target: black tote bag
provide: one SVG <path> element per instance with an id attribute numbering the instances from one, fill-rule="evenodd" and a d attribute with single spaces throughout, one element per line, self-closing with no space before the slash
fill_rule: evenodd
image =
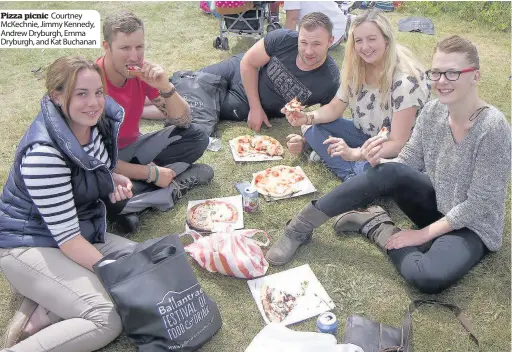
<path id="1" fill-rule="evenodd" d="M 165 237 L 149 240 L 110 254 L 94 265 L 94 271 L 111 297 L 121 318 L 124 330 L 131 342 L 138 346 L 138 352 L 149 352 L 170 351 L 185 352 L 194 351 L 212 338 L 222 325 L 220 313 L 215 302 L 204 293 L 190 265 L 182 244 L 177 235 L 169 235 Z"/>
<path id="2" fill-rule="evenodd" d="M 213 133 L 219 120 L 221 106 L 226 96 L 228 87 L 228 83 L 226 79 L 218 75 L 200 71 L 179 71 L 174 73 L 171 79 L 171 83 L 176 87 L 176 91 L 189 103 L 191 110 L 192 121 L 202 126 L 209 136 Z"/>

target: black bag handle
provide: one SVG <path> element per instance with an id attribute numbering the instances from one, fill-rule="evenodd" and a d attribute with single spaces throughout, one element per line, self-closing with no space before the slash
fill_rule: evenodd
<path id="1" fill-rule="evenodd" d="M 441 306 L 447 308 L 452 311 L 466 331 L 468 332 L 471 339 L 477 346 L 480 351 L 480 345 L 479 341 L 474 333 L 472 329 L 472 325 L 467 317 L 458 306 L 451 304 L 442 302 L 435 300 L 414 300 L 410 303 L 404 322 L 403 327 L 402 342 L 404 347 L 403 352 L 410 352 L 410 346 L 412 323 L 412 319 L 411 314 L 423 304 L 429 304 Z"/>
<path id="2" fill-rule="evenodd" d="M 165 259 L 175 254 L 176 252 L 176 247 L 174 246 L 167 246 L 163 248 L 162 249 L 153 251 L 151 255 L 151 259 L 153 264 L 156 264 Z"/>

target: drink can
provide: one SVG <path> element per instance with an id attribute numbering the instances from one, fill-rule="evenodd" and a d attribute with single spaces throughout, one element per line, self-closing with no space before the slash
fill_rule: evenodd
<path id="1" fill-rule="evenodd" d="M 331 334 L 335 336 L 337 335 L 338 327 L 338 322 L 336 317 L 334 313 L 330 312 L 328 312 L 320 315 L 317 320 L 317 331 L 323 333 L 327 333 Z"/>
<path id="2" fill-rule="evenodd" d="M 243 210 L 248 213 L 252 213 L 256 211 L 258 208 L 259 203 L 258 194 L 257 190 L 253 187 L 252 186 L 245 188 L 245 189 L 243 193 Z"/>

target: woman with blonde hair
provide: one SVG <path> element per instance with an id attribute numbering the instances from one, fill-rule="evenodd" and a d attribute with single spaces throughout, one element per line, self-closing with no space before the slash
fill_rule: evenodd
<path id="1" fill-rule="evenodd" d="M 332 171 L 343 181 L 362 173 L 369 165 L 369 156 L 361 153 L 361 147 L 369 138 L 377 135 L 383 127 L 390 131 L 387 141 L 370 151 L 370 155 L 378 157 L 393 157 L 397 155 L 408 140 L 416 118 L 430 95 L 428 84 L 420 63 L 414 59 L 410 51 L 397 43 L 389 21 L 381 10 L 372 9 L 356 17 L 352 22 L 346 47 L 341 85 L 336 95 L 330 103 L 312 112 L 288 112 L 283 110 L 292 126 L 300 126 L 305 136 L 293 135 L 288 136 L 288 147 L 292 153 L 301 154 L 305 140 L 328 167 Z M 350 107 L 352 119 L 341 118 L 347 107 Z"/>
<path id="2" fill-rule="evenodd" d="M 480 79 L 480 67 L 477 49 L 470 41 L 458 36 L 452 36 L 438 42 L 434 52 L 431 69 L 425 73 L 433 83 L 433 90 L 439 98 L 428 102 L 423 109 L 410 139 L 396 158 L 390 159 L 379 157 L 370 158 L 373 167 L 363 174 L 350 179 L 316 201 L 310 203 L 286 226 L 285 234 L 266 254 L 268 261 L 275 264 L 283 264 L 291 259 L 298 247 L 311 239 L 313 230 L 331 217 L 338 216 L 334 222 L 334 229 L 339 236 L 349 232 L 357 232 L 384 251 L 406 281 L 423 293 L 439 293 L 452 285 L 462 277 L 488 253 L 499 250 L 502 245 L 503 231 L 506 208 L 507 186 L 510 179 L 511 155 L 511 129 L 503 113 L 478 97 L 477 86 Z M 381 197 L 391 197 L 407 217 L 416 225 L 416 229 L 399 229 L 384 209 L 378 206 L 362 209 Z M 362 148 L 363 154 L 387 142 L 377 136 L 368 140 Z"/>
<path id="3" fill-rule="evenodd" d="M 128 178 L 113 172 L 117 162 L 117 136 L 124 114 L 123 109 L 105 93 L 105 81 L 101 68 L 93 62 L 76 56 L 58 58 L 48 69 L 46 83 L 47 93 L 41 100 L 41 109 L 21 140 L 15 153 L 14 162 L 0 198 L 0 267 L 12 287 L 24 297 L 18 310 L 6 330 L 4 345 L 7 351 L 20 352 L 67 351 L 93 351 L 101 348 L 116 338 L 122 330 L 121 321 L 108 295 L 92 270 L 93 265 L 105 255 L 134 243 L 106 232 L 106 202 L 117 202 L 132 197 L 132 184 Z"/>

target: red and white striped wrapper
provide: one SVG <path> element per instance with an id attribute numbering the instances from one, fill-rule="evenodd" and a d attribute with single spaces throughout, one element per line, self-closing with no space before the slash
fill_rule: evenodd
<path id="1" fill-rule="evenodd" d="M 225 275 L 248 279 L 263 276 L 268 269 L 269 264 L 264 257 L 261 247 L 265 247 L 269 245 L 270 241 L 270 236 L 264 230 L 249 229 L 241 230 L 213 233 L 208 236 L 203 236 L 195 231 L 188 232 L 195 241 L 185 247 L 186 252 L 197 261 L 200 266 L 211 272 L 218 272 Z M 263 234 L 268 240 L 264 243 L 251 238 L 259 233 Z"/>

